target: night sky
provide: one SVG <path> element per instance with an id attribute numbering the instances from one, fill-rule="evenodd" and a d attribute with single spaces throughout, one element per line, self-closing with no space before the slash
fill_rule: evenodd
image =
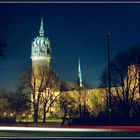
<path id="1" fill-rule="evenodd" d="M 78 57 L 81 61 L 81 67 L 82 71 L 83 79 L 86 83 L 92 87 L 98 87 L 99 82 L 99 78 L 103 70 L 107 64 L 107 40 L 105 32 L 110 31 L 112 32 L 111 43 L 111 60 L 121 51 L 126 50 L 131 47 L 140 44 L 140 4 L 109 4 L 105 3 L 99 4 L 59 4 L 14 4 L 4 4 L 0 3 L 0 38 L 5 38 L 8 46 L 6 50 L 6 60 L 0 60 L 0 88 L 5 88 L 11 90 L 15 89 L 18 85 L 18 81 L 20 76 L 31 66 L 31 43 L 38 35 L 39 28 L 40 24 L 40 19 L 43 14 L 44 20 L 44 24 L 45 34 L 49 39 L 52 45 L 52 67 L 62 80 L 71 81 L 76 81 L 77 77 Z"/>

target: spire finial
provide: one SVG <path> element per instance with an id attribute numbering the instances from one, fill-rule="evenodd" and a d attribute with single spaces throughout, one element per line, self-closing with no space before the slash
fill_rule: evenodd
<path id="1" fill-rule="evenodd" d="M 44 30 L 43 19 L 43 15 L 41 18 L 41 21 L 39 33 L 40 36 L 44 36 Z"/>
<path id="2" fill-rule="evenodd" d="M 78 66 L 78 81 L 79 87 L 83 88 L 81 87 L 83 87 L 82 80 L 81 68 L 80 63 L 80 59 L 79 57 Z"/>

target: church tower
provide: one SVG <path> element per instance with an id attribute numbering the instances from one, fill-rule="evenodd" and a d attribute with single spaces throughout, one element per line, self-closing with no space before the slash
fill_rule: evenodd
<path id="1" fill-rule="evenodd" d="M 31 45 L 31 50 L 32 68 L 31 85 L 32 85 L 31 92 L 31 100 L 34 104 L 31 107 L 31 111 L 32 109 L 34 110 L 33 115 L 34 121 L 37 122 L 39 116 L 38 114 L 42 112 L 38 112 L 42 107 L 42 102 L 39 102 L 42 100 L 41 91 L 42 90 L 43 92 L 45 83 L 46 85 L 47 75 L 50 70 L 51 52 L 51 47 L 49 39 L 46 37 L 45 36 L 43 21 L 43 17 L 42 16 L 41 20 L 39 32 L 39 34 L 34 40 Z M 43 94 L 45 99 L 45 95 L 47 94 Z"/>
<path id="2" fill-rule="evenodd" d="M 39 34 L 34 40 L 32 43 L 31 49 L 32 47 L 31 54 L 32 64 L 32 68 L 34 68 L 36 70 L 41 66 L 45 67 L 48 71 L 50 69 L 51 53 L 51 45 L 49 40 L 46 36 L 45 38 L 44 27 L 43 22 L 43 18 L 42 16 L 41 20 L 39 32 Z"/>

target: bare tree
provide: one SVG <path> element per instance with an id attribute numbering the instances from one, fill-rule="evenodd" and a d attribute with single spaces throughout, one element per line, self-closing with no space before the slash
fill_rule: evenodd
<path id="1" fill-rule="evenodd" d="M 62 111 L 62 117 L 63 115 L 61 125 L 64 125 L 66 121 L 70 121 L 77 113 L 76 102 L 73 98 L 69 96 L 65 93 L 60 95 L 60 101 L 59 99 L 60 103 L 59 102 L 60 106 L 60 107 Z"/>
<path id="2" fill-rule="evenodd" d="M 16 93 L 11 93 L 10 95 L 10 99 L 9 99 L 11 103 L 11 108 L 12 108 L 14 112 L 14 116 L 17 118 L 22 118 L 22 116 L 27 117 L 28 113 L 29 113 L 30 105 L 28 101 L 28 95 L 21 92 L 19 91 L 21 90 L 17 90 Z"/>
<path id="3" fill-rule="evenodd" d="M 76 101 L 78 102 L 76 103 L 78 108 L 78 117 L 81 119 L 85 117 L 86 117 L 87 107 L 87 103 L 86 103 L 88 98 L 87 94 L 88 90 L 86 87 L 87 86 L 83 84 L 83 85 L 81 88 L 77 82 L 76 87 L 73 91 L 75 100 Z"/>
<path id="4" fill-rule="evenodd" d="M 11 107 L 11 102 L 9 94 L 9 92 L 3 89 L 0 89 L 0 118 L 6 117 L 4 116 L 7 114 L 13 113 L 13 109 Z"/>
<path id="5" fill-rule="evenodd" d="M 33 67 L 32 70 L 27 71 L 23 76 L 21 79 L 20 89 L 25 93 L 29 95 L 30 95 L 28 99 L 28 100 L 31 104 L 31 111 L 33 111 L 33 116 L 34 122 L 38 122 L 38 119 L 39 115 L 43 116 L 43 120 L 45 123 L 46 115 L 46 114 L 49 110 L 51 106 L 56 100 L 56 97 L 59 95 L 55 96 L 55 91 L 58 90 L 59 82 L 58 78 L 56 77 L 55 73 L 50 70 L 46 70 L 48 69 L 44 66 L 40 65 L 40 67 Z M 43 114 L 38 114 L 41 113 Z M 43 109 L 43 113 L 42 111 Z"/>
<path id="6" fill-rule="evenodd" d="M 42 98 L 41 96 L 43 107 L 43 122 L 46 122 L 46 114 L 51 110 L 52 106 L 54 106 L 53 108 L 55 107 L 54 103 L 56 103 L 58 99 L 58 98 L 60 95 L 60 83 L 58 78 L 54 72 L 52 71 L 51 71 L 46 75 L 47 77 L 44 87 L 42 94 Z"/>
<path id="7" fill-rule="evenodd" d="M 113 100 L 118 101 L 117 111 L 119 109 L 124 116 L 128 118 L 133 109 L 133 105 L 135 102 L 135 101 L 140 99 L 138 95 L 139 91 L 139 70 L 140 59 L 138 54 L 140 53 L 140 47 L 136 46 L 136 47 L 131 48 L 127 51 L 122 52 L 118 54 L 116 58 L 112 61 L 111 66 L 111 90 L 112 94 L 111 95 L 113 99 L 112 99 L 111 102 L 112 108 L 111 112 L 115 111 L 113 109 L 114 102 Z M 105 87 L 108 79 L 107 78 L 107 70 L 104 70 L 104 71 L 101 77 L 101 86 L 104 87 Z M 116 103 L 115 105 L 117 105 Z"/>
<path id="8" fill-rule="evenodd" d="M 69 83 L 68 85 L 62 82 L 61 85 L 61 91 L 63 91 L 63 94 L 60 95 L 60 107 L 62 111 L 62 123 L 60 124 L 64 125 L 64 124 L 67 120 L 67 123 L 72 123 L 70 122 L 74 120 L 75 119 L 82 119 L 88 116 L 87 103 L 86 104 L 87 100 L 87 91 L 88 91 L 85 87 L 87 86 L 82 86 L 81 88 L 78 82 L 73 83 Z M 66 90 L 66 92 L 62 90 L 69 89 L 68 88 L 72 90 L 68 91 Z"/>
<path id="9" fill-rule="evenodd" d="M 120 70 L 117 76 L 120 76 L 120 80 L 118 82 L 116 78 L 112 81 L 112 84 L 114 84 L 114 88 L 115 94 L 116 94 L 120 104 L 121 109 L 124 114 L 125 117 L 129 117 L 130 113 L 131 109 L 132 111 L 133 103 L 136 101 L 134 100 L 138 100 L 140 99 L 138 95 L 139 95 L 138 92 L 138 71 L 139 73 L 138 65 L 132 65 L 128 67 L 128 73 L 125 78 L 124 80 Z M 116 88 L 116 83 L 117 83 L 120 82 L 119 85 L 121 86 L 117 87 Z"/>

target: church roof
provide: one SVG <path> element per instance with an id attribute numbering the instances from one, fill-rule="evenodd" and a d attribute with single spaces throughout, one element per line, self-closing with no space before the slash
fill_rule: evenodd
<path id="1" fill-rule="evenodd" d="M 65 81 L 61 81 L 61 90 L 64 91 L 69 91 L 78 89 L 78 84 L 75 82 Z"/>

